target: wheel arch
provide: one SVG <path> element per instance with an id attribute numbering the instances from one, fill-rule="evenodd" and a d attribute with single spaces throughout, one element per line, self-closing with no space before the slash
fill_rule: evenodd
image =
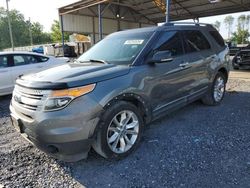
<path id="1" fill-rule="evenodd" d="M 222 67 L 217 71 L 220 72 L 225 76 L 226 80 L 227 83 L 228 80 L 228 75 L 229 77 L 227 69 L 224 67 Z"/>
<path id="2" fill-rule="evenodd" d="M 110 106 L 118 101 L 123 101 L 131 103 L 135 105 L 139 110 L 142 115 L 145 124 L 146 124 L 150 122 L 152 118 L 152 111 L 151 107 L 149 103 L 146 99 L 141 96 L 137 94 L 131 93 L 124 93 L 117 96 L 112 99 L 104 106 L 104 110 L 110 107 Z"/>

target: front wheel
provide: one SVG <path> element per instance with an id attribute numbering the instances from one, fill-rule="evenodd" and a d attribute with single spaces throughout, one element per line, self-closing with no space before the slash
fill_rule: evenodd
<path id="1" fill-rule="evenodd" d="M 216 75 L 216 76 L 214 80 L 211 88 L 206 95 L 202 98 L 202 102 L 207 105 L 215 106 L 219 104 L 220 104 L 224 97 L 226 88 L 226 79 L 224 74 L 220 72 Z"/>
<path id="2" fill-rule="evenodd" d="M 126 156 L 134 150 L 138 144 L 140 140 L 142 132 L 143 126 L 143 122 L 142 117 L 137 107 L 130 103 L 122 101 L 120 101 L 108 108 L 105 113 L 104 113 L 100 122 L 100 128 L 97 133 L 97 137 L 93 145 L 94 150 L 101 155 L 106 158 L 121 158 Z"/>

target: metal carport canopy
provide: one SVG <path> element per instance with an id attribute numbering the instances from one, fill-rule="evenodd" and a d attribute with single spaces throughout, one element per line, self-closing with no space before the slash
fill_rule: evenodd
<path id="1" fill-rule="evenodd" d="M 170 1 L 171 8 L 169 13 L 170 20 L 174 21 L 188 19 L 195 19 L 203 17 L 225 14 L 232 13 L 241 12 L 250 10 L 250 0 L 84 0 L 59 8 L 59 14 L 62 15 L 75 13 L 76 14 L 83 9 L 89 9 L 92 14 L 98 16 L 98 9 L 91 9 L 91 7 L 94 7 L 101 3 L 104 7 L 104 9 L 109 9 L 113 6 L 114 13 L 118 9 L 122 10 L 125 8 L 127 14 L 131 14 L 134 20 L 143 18 L 147 23 L 154 24 L 162 22 L 165 22 L 166 12 L 166 2 Z M 124 16 L 124 20 L 132 21 L 125 16 Z M 109 15 L 105 17 L 110 17 Z"/>

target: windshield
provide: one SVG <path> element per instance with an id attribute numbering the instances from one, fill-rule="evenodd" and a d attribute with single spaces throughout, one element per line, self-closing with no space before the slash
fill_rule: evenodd
<path id="1" fill-rule="evenodd" d="M 89 61 L 93 62 L 95 61 L 100 62 L 101 59 L 101 61 L 113 64 L 131 64 L 136 57 L 143 48 L 151 36 L 152 36 L 153 32 L 142 32 L 138 33 L 125 33 L 117 34 L 109 36 L 101 41 L 95 45 L 81 56 L 79 57 L 77 61 L 80 62 L 85 62 Z"/>

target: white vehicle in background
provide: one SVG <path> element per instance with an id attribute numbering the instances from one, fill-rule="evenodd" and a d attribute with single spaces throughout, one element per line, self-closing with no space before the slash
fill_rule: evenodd
<path id="1" fill-rule="evenodd" d="M 67 58 L 56 58 L 52 56 L 47 56 L 36 53 L 26 52 L 0 52 L 0 96 L 11 94 L 14 88 L 15 81 L 18 76 L 25 74 L 39 72 L 46 69 L 64 64 L 68 62 L 70 60 Z"/>

